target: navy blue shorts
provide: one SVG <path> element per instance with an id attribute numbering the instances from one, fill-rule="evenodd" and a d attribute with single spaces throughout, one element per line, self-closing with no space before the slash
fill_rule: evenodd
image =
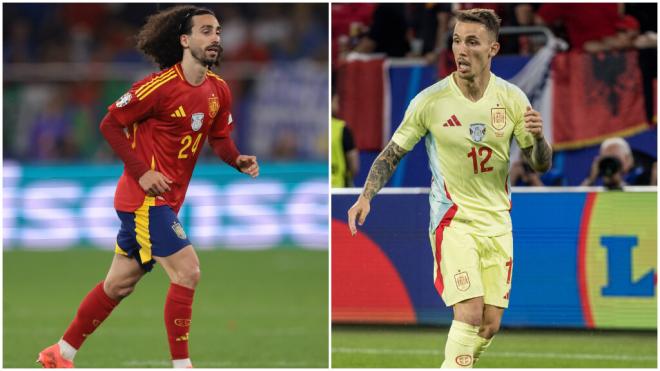
<path id="1" fill-rule="evenodd" d="M 122 223 L 117 238 L 115 253 L 135 258 L 144 270 L 151 271 L 155 262 L 152 256 L 165 257 L 171 255 L 191 244 L 174 211 L 168 205 L 158 206 L 151 206 L 146 203 L 134 212 L 128 212 L 116 211 Z"/>

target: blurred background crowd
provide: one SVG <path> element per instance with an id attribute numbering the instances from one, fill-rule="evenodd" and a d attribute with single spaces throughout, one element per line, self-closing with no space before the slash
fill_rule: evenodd
<path id="1" fill-rule="evenodd" d="M 134 82 L 157 70 L 157 66 L 135 49 L 135 37 L 148 16 L 173 4 L 69 3 L 64 4 L 48 3 L 30 4 L 3 4 L 4 140 L 4 158 L 28 162 L 66 163 L 79 161 L 108 162 L 118 161 L 99 133 L 98 126 L 108 106 L 129 89 Z M 230 84 L 236 105 L 233 114 L 236 124 L 234 138 L 242 152 L 256 154 L 266 161 L 325 161 L 327 157 L 328 13 L 326 4 L 271 4 L 198 4 L 214 10 L 222 27 L 223 62 L 215 71 Z M 206 145 L 203 157 L 214 157 Z"/>
<path id="2" fill-rule="evenodd" d="M 346 157 L 351 158 L 350 150 L 360 150 L 360 161 L 352 167 L 363 171 L 353 175 L 354 185 L 361 186 L 375 154 L 383 147 L 364 138 L 379 132 L 365 127 L 368 117 L 359 116 L 359 107 L 352 107 L 353 91 L 366 81 L 356 82 L 346 76 L 361 68 L 363 75 L 382 58 L 388 62 L 381 68 L 389 75 L 383 84 L 384 94 L 391 103 L 384 103 L 383 107 L 400 105 L 402 99 L 412 99 L 415 93 L 448 75 L 456 69 L 451 47 L 451 35 L 455 22 L 453 14 L 457 11 L 475 8 L 493 9 L 502 19 L 500 38 L 501 50 L 493 62 L 493 73 L 519 85 L 524 81 L 534 80 L 525 91 L 536 109 L 542 111 L 548 129 L 566 127 L 564 136 L 554 135 L 556 157 L 552 171 L 542 177 L 512 156 L 512 185 L 604 185 L 610 181 L 602 179 L 605 173 L 618 173 L 624 184 L 656 184 L 657 110 L 656 96 L 657 66 L 657 4 L 653 3 L 459 3 L 344 3 L 332 5 L 331 52 L 334 91 L 341 96 L 332 115 L 344 120 L 354 146 L 346 149 Z M 383 117 L 385 132 L 395 130 L 404 110 L 395 107 Z M 576 94 L 580 86 L 588 95 L 583 102 L 577 102 L 574 95 L 561 102 L 560 89 Z M 550 80 L 554 80 L 554 101 L 541 99 Z M 602 157 L 618 157 L 609 168 L 601 163 Z M 537 69 L 523 77 L 523 67 L 528 63 Z M 606 114 L 602 115 L 591 107 L 597 99 Z M 406 184 L 405 180 L 397 185 L 421 186 L 423 182 Z M 583 135 L 581 128 L 590 126 L 592 132 Z M 635 109 L 623 113 L 619 108 L 632 107 L 634 102 Z M 550 101 L 546 111 L 537 107 Z M 604 143 L 605 138 L 624 138 Z M 577 67 L 576 60 L 584 67 L 584 73 Z M 378 70 L 371 76 L 380 80 Z M 580 110 L 584 117 L 571 114 Z M 595 129 L 599 124 L 605 128 L 601 131 Z M 547 90 L 548 97 L 552 97 L 552 90 Z M 358 95 L 369 95 L 363 91 Z"/>
<path id="3" fill-rule="evenodd" d="M 645 49 L 657 47 L 657 13 L 653 4 L 629 3 L 585 4 L 499 3 L 391 3 L 385 4 L 362 3 L 358 4 L 332 4 L 332 37 L 334 64 L 350 52 L 371 53 L 383 53 L 391 57 L 422 57 L 431 62 L 436 62 L 445 50 L 451 50 L 450 34 L 454 24 L 453 12 L 473 8 L 493 9 L 502 20 L 501 27 L 548 26 L 558 36 L 567 41 L 572 49 L 595 52 L 631 48 Z M 534 54 L 542 45 L 543 37 L 516 34 L 515 36 L 501 35 L 500 42 L 502 46 L 500 54 Z"/>

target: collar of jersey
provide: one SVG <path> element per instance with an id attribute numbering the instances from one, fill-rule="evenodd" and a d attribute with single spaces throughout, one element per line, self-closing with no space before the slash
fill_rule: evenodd
<path id="1" fill-rule="evenodd" d="M 188 81 L 186 79 L 182 69 L 181 62 L 178 62 L 174 67 L 175 71 L 179 76 L 181 81 L 191 88 L 195 88 L 199 87 L 203 85 L 207 82 L 208 78 L 207 74 L 205 74 L 203 82 L 198 85 L 193 85 Z"/>
<path id="2" fill-rule="evenodd" d="M 495 73 L 490 72 L 490 78 L 487 86 L 481 98 L 477 101 L 473 101 L 465 97 L 463 93 L 457 85 L 453 77 L 455 72 L 448 76 L 450 80 L 450 85 L 453 90 L 463 99 L 467 102 L 473 104 L 477 104 L 487 97 L 496 77 Z"/>

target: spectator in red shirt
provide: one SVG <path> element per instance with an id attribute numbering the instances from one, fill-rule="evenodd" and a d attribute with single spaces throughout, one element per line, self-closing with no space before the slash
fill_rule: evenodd
<path id="1" fill-rule="evenodd" d="M 536 22 L 550 26 L 554 26 L 560 24 L 564 26 L 568 35 L 568 41 L 571 46 L 572 50 L 584 50 L 584 46 L 588 41 L 601 40 L 606 37 L 614 36 L 617 32 L 616 25 L 620 18 L 623 12 L 623 5 L 614 3 L 586 3 L 582 4 L 568 3 L 557 3 L 555 4 L 543 4 L 537 13 Z"/>

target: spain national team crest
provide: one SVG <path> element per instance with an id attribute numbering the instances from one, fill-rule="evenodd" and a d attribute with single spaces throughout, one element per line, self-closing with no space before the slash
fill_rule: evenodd
<path id="1" fill-rule="evenodd" d="M 470 287 L 470 282 L 469 277 L 467 272 L 460 272 L 454 276 L 455 281 L 457 289 L 460 291 L 467 291 Z"/>
<path id="2" fill-rule="evenodd" d="M 173 230 L 180 239 L 185 239 L 188 237 L 187 236 L 183 228 L 180 223 L 176 222 L 171 225 Z"/>
<path id="3" fill-rule="evenodd" d="M 482 123 L 472 123 L 474 124 L 470 124 L 470 135 L 473 141 L 477 142 L 481 142 L 485 136 L 486 132 L 486 125 Z"/>
<path id="4" fill-rule="evenodd" d="M 192 117 L 192 121 L 191 126 L 193 130 L 194 131 L 198 131 L 202 126 L 204 117 L 204 113 L 195 113 L 190 117 Z"/>
<path id="5" fill-rule="evenodd" d="M 218 97 L 213 96 L 208 99 L 209 108 L 208 106 L 209 112 L 209 114 L 211 118 L 215 118 L 216 115 L 219 109 L 219 101 Z"/>
<path id="6" fill-rule="evenodd" d="M 506 124 L 506 109 L 502 107 L 496 108 L 491 108 L 491 124 L 493 128 L 494 128 L 496 132 L 501 132 L 505 128 Z"/>

